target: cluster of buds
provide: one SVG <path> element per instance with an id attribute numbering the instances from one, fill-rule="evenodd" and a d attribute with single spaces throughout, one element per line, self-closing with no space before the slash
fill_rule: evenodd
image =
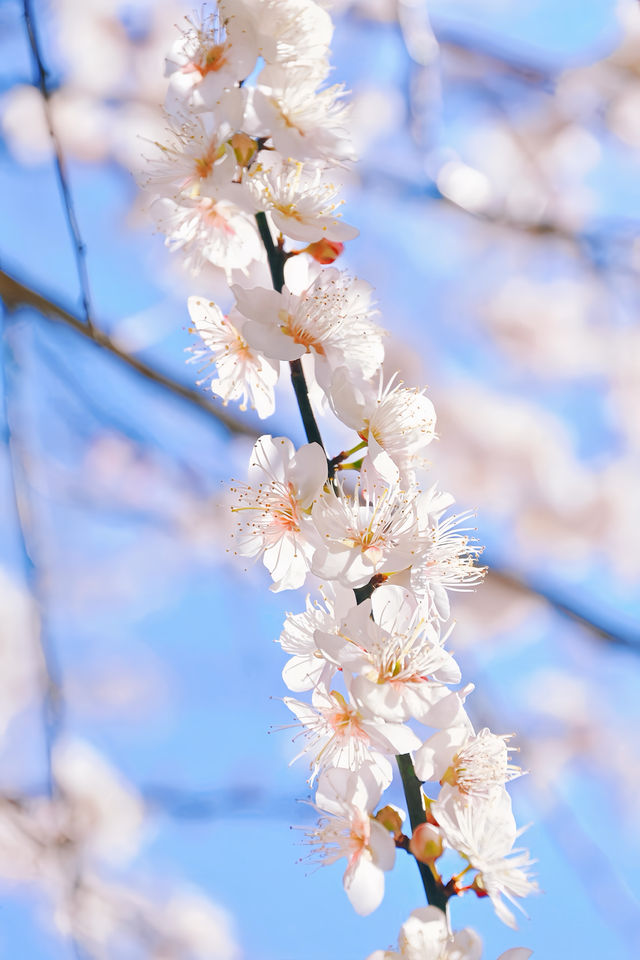
<path id="1" fill-rule="evenodd" d="M 447 648 L 450 592 L 473 587 L 482 577 L 465 515 L 450 515 L 451 496 L 421 482 L 424 451 L 434 437 L 436 414 L 425 393 L 383 378 L 384 342 L 370 285 L 335 266 L 345 243 L 358 234 L 340 215 L 340 173 L 352 157 L 343 87 L 327 84 L 332 24 L 328 13 L 313 0 L 221 0 L 213 12 L 187 24 L 168 60 L 169 89 L 166 103 L 170 134 L 150 168 L 148 185 L 155 195 L 151 208 L 172 249 L 180 250 L 194 273 L 208 263 L 224 271 L 234 302 L 226 314 L 205 295 L 191 296 L 188 309 L 201 342 L 196 355 L 211 365 L 210 388 L 223 400 L 252 405 L 262 419 L 273 412 L 280 369 L 288 362 L 309 443 L 297 449 L 287 437 L 261 436 L 251 451 L 248 481 L 234 483 L 235 553 L 263 560 L 276 590 L 301 588 L 310 576 L 322 581 L 321 598 L 308 597 L 305 611 L 288 615 L 279 642 L 289 658 L 282 675 L 293 696 L 284 701 L 293 714 L 321 820 L 308 837 L 320 862 L 347 858 L 344 888 L 357 913 L 369 914 L 384 896 L 384 878 L 401 846 L 417 859 L 431 906 L 414 912 L 400 932 L 400 954 L 422 960 L 478 957 L 479 938 L 470 930 L 452 933 L 446 908 L 450 898 L 468 890 L 490 898 L 500 919 L 514 927 L 514 916 L 506 903 L 534 891 L 528 853 L 513 849 L 518 833 L 505 784 L 521 772 L 509 760 L 508 737 L 474 729 L 464 706 L 473 685 L 461 686 L 460 668 Z M 352 447 L 331 457 L 322 444 L 310 398 L 322 401 L 353 434 Z M 393 778 L 396 757 L 414 832 L 410 839 L 403 834 L 403 817 L 381 799 Z M 447 880 L 437 866 L 444 851 L 455 851 L 462 861 L 458 872 Z M 511 960 L 522 960 L 530 953 L 518 947 Z M 399 955 L 377 951 L 369 960 Z"/>

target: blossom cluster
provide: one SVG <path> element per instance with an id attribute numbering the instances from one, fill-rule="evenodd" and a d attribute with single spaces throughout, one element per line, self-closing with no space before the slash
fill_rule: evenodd
<path id="1" fill-rule="evenodd" d="M 318 861 L 348 860 L 343 886 L 356 912 L 365 915 L 376 909 L 384 896 L 384 873 L 393 867 L 397 848 L 405 849 L 430 871 L 437 904 L 414 912 L 400 932 L 400 954 L 426 960 L 479 957 L 479 938 L 471 930 L 452 934 L 444 908 L 450 898 L 468 890 L 489 898 L 503 922 L 516 926 L 509 904 L 533 891 L 528 853 L 515 848 L 518 832 L 505 784 L 522 772 L 510 762 L 509 737 L 474 728 L 464 705 L 474 686 L 463 684 L 459 667 L 448 648 L 451 592 L 471 588 L 483 578 L 465 515 L 450 514 L 453 497 L 424 482 L 424 452 L 435 436 L 436 413 L 425 393 L 383 376 L 384 339 L 370 285 L 334 265 L 357 230 L 341 219 L 340 183 L 345 166 L 353 157 L 344 87 L 328 83 L 332 21 L 315 0 L 220 0 L 214 10 L 186 23 L 167 61 L 168 136 L 149 165 L 148 181 L 156 223 L 205 288 L 208 265 L 224 270 L 232 299 L 226 313 L 206 295 L 191 296 L 188 310 L 201 341 L 196 357 L 210 366 L 209 386 L 225 403 L 236 399 L 265 419 L 275 410 L 275 385 L 288 362 L 309 442 L 297 449 L 287 437 L 262 435 L 253 447 L 246 481 L 235 481 L 231 490 L 237 525 L 233 540 L 236 554 L 262 560 L 277 591 L 302 587 L 314 577 L 323 583 L 319 597 L 308 596 L 305 610 L 287 616 L 279 642 L 289 657 L 282 675 L 293 696 L 285 697 L 309 771 L 320 821 L 308 837 Z M 395 757 L 409 786 L 415 781 L 419 820 L 410 838 L 403 833 L 405 815 L 381 799 L 393 778 Z M 317 429 L 312 402 L 325 404 L 353 435 L 352 448 L 328 457 Z M 461 869 L 447 880 L 437 864 L 446 850 L 459 854 Z M 370 960 L 399 955 L 377 951 Z M 504 954 L 522 960 L 529 951 Z"/>

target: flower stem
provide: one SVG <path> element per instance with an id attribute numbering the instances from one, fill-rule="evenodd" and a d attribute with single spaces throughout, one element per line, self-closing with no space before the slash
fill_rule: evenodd
<path id="1" fill-rule="evenodd" d="M 346 469 L 353 468 L 353 464 L 345 464 L 344 461 L 351 455 L 367 446 L 368 440 L 363 440 L 348 451 L 342 451 L 331 459 L 329 462 L 329 475 L 330 479 L 333 477 L 338 469 Z M 361 459 L 358 463 L 362 463 Z M 355 468 L 359 470 L 359 466 Z"/>
<path id="2" fill-rule="evenodd" d="M 275 246 L 266 217 L 265 212 L 260 212 L 255 215 L 258 228 L 267 256 L 272 279 L 273 287 L 277 292 L 281 292 L 284 285 L 284 267 L 285 259 L 283 250 Z"/>
<path id="3" fill-rule="evenodd" d="M 310 402 L 306 380 L 300 358 L 290 362 L 291 381 L 301 415 L 308 443 L 318 443 L 324 449 L 320 432 Z M 284 285 L 284 267 L 286 255 L 282 247 L 275 245 L 264 212 L 258 212 L 256 216 L 257 225 L 267 256 L 274 289 L 280 293 Z"/>
<path id="4" fill-rule="evenodd" d="M 427 821 L 421 794 L 421 784 L 416 775 L 412 760 L 409 754 L 395 756 L 401 777 L 412 831 L 418 826 Z M 428 865 L 416 860 L 419 870 L 428 903 L 445 911 L 449 897 L 448 893 L 442 884 L 437 882 Z"/>
<path id="5" fill-rule="evenodd" d="M 300 359 L 290 361 L 291 380 L 298 404 L 304 427 L 307 439 L 309 443 L 318 443 L 324 451 L 324 447 L 320 433 L 310 402 L 306 380 Z"/>

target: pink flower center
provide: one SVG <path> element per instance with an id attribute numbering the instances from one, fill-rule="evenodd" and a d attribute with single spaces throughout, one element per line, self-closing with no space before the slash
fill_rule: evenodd
<path id="1" fill-rule="evenodd" d="M 271 509 L 271 514 L 273 523 L 285 530 L 299 530 L 299 519 L 298 506 L 293 485 L 289 483 L 281 499 L 276 500 Z"/>
<path id="2" fill-rule="evenodd" d="M 227 60 L 226 56 L 227 48 L 226 43 L 219 43 L 204 48 L 200 53 L 197 60 L 191 61 L 182 68 L 182 73 L 187 73 L 198 72 L 203 79 L 208 73 L 219 71 L 226 64 Z"/>
<path id="3" fill-rule="evenodd" d="M 325 356 L 325 351 L 322 342 L 316 339 L 312 333 L 308 330 L 296 323 L 294 317 L 283 309 L 279 314 L 279 318 L 283 332 L 292 338 L 294 342 L 304 346 L 308 352 L 312 348 L 318 355 Z"/>
<path id="4" fill-rule="evenodd" d="M 235 236 L 236 232 L 226 218 L 209 198 L 203 198 L 200 204 L 200 209 L 202 218 L 207 225 L 230 236 Z"/>
<path id="5" fill-rule="evenodd" d="M 333 691 L 332 698 L 336 704 L 337 709 L 329 713 L 326 717 L 327 723 L 332 727 L 335 736 L 341 739 L 355 738 L 365 743 L 369 744 L 369 738 L 367 734 L 360 725 L 360 716 L 357 710 L 350 707 L 340 693 Z"/>
<path id="6" fill-rule="evenodd" d="M 198 177 L 205 180 L 211 173 L 219 153 L 218 143 L 214 140 L 209 144 L 205 153 L 203 156 L 196 158 L 194 166 Z"/>
<path id="7" fill-rule="evenodd" d="M 370 821 L 368 815 L 365 819 L 357 813 L 354 817 L 349 837 L 350 854 L 348 860 L 348 866 L 353 866 L 362 854 L 368 847 L 370 835 Z"/>

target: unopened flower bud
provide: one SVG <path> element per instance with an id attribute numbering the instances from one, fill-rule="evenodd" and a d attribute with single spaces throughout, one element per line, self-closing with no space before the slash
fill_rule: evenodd
<path id="1" fill-rule="evenodd" d="M 443 842 L 440 830 L 432 825 L 427 823 L 419 824 L 414 831 L 409 844 L 410 852 L 420 861 L 424 863 L 432 863 L 440 857 L 443 851 Z"/>
<path id="2" fill-rule="evenodd" d="M 255 140 L 243 132 L 238 132 L 233 135 L 229 141 L 234 151 L 237 163 L 243 167 L 247 167 L 257 152 L 257 145 Z"/>
<path id="3" fill-rule="evenodd" d="M 308 245 L 303 251 L 309 254 L 318 262 L 323 265 L 332 264 L 344 250 L 344 245 L 343 243 L 323 238 Z"/>
<path id="4" fill-rule="evenodd" d="M 374 819 L 394 835 L 394 839 L 402 833 L 403 815 L 399 809 L 392 805 L 386 805 L 377 812 Z"/>

